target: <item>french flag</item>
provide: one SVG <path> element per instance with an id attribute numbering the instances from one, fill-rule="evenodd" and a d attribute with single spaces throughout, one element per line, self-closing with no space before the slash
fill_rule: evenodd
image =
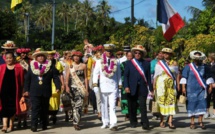
<path id="1" fill-rule="evenodd" d="M 184 26 L 184 23 L 181 17 L 171 6 L 168 1 L 169 0 L 158 0 L 157 13 L 157 19 L 161 24 L 162 22 L 162 27 L 164 38 L 168 41 L 170 41 L 175 34 Z"/>

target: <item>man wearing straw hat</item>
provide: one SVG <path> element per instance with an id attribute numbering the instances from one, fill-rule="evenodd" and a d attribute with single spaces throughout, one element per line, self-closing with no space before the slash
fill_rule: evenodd
<path id="1" fill-rule="evenodd" d="M 130 60 L 126 64 L 124 75 L 124 82 L 125 92 L 127 93 L 129 116 L 131 128 L 135 128 L 137 125 L 137 100 L 139 100 L 140 109 L 141 113 L 141 119 L 142 129 L 149 129 L 149 122 L 147 116 L 147 109 L 146 104 L 147 96 L 150 91 L 148 90 L 152 90 L 151 78 L 150 69 L 150 65 L 147 61 L 143 60 L 144 55 L 146 55 L 146 51 L 144 47 L 141 45 L 136 45 L 136 46 L 132 48 L 132 53 L 134 53 L 134 59 Z"/>
<path id="2" fill-rule="evenodd" d="M 30 94 L 32 107 L 31 120 L 31 131 L 36 132 L 38 123 L 38 118 L 40 118 L 42 122 L 42 129 L 45 130 L 47 129 L 47 124 L 49 105 L 49 100 L 52 94 L 52 78 L 54 82 L 56 87 L 56 93 L 60 92 L 60 82 L 57 71 L 55 67 L 56 66 L 52 66 L 52 62 L 47 60 L 47 52 L 43 51 L 40 50 L 42 49 L 36 49 L 35 53 L 31 56 L 35 59 L 31 61 L 30 66 L 27 73 L 25 77 L 24 94 L 22 95 L 27 96 L 29 96 Z"/>
<path id="3" fill-rule="evenodd" d="M 101 106 L 102 118 L 103 126 L 100 128 L 104 129 L 107 128 L 110 123 L 109 129 L 113 131 L 117 130 L 117 119 L 115 111 L 116 109 L 116 101 L 118 94 L 118 89 L 122 87 L 120 65 L 116 58 L 113 55 L 114 44 L 105 44 L 104 47 L 105 51 L 103 54 L 102 53 L 101 60 L 97 60 L 93 74 L 93 82 L 94 90 L 99 90 L 95 88 L 98 88 L 98 76 L 100 75 L 99 83 L 101 91 Z"/>

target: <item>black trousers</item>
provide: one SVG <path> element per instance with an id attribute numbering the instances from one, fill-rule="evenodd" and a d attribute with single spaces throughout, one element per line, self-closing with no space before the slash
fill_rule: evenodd
<path id="1" fill-rule="evenodd" d="M 97 105 L 95 93 L 93 90 L 90 90 L 89 97 L 90 102 L 93 107 L 93 110 L 97 110 Z"/>
<path id="2" fill-rule="evenodd" d="M 32 116 L 31 114 L 31 125 L 37 127 L 38 123 L 38 118 L 40 118 L 43 127 L 47 126 L 48 122 L 48 118 L 49 106 L 49 99 L 50 99 L 49 97 L 37 96 L 31 96 L 32 111 L 31 112 Z"/>
<path id="3" fill-rule="evenodd" d="M 213 98 L 213 109 L 215 109 L 215 87 L 214 89 L 213 87 L 212 92 L 210 95 L 208 92 L 207 101 L 207 108 L 210 108 L 211 98 Z"/>
<path id="4" fill-rule="evenodd" d="M 128 106 L 129 114 L 130 124 L 132 125 L 136 125 L 137 123 L 137 100 L 139 100 L 139 103 L 141 115 L 141 123 L 142 125 L 146 125 L 149 126 L 149 123 L 147 115 L 147 108 L 146 104 L 147 96 L 142 96 L 138 95 L 138 90 L 135 95 L 132 96 L 129 92 L 129 94 L 127 94 Z"/>

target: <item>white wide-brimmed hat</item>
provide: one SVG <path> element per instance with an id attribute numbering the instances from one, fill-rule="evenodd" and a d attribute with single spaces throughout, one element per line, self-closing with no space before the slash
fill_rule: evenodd
<path id="1" fill-rule="evenodd" d="M 2 46 L 1 47 L 1 48 L 6 49 L 17 49 L 17 48 L 14 42 L 12 41 L 8 41 Z"/>
<path id="2" fill-rule="evenodd" d="M 141 45 L 137 45 L 131 49 L 132 52 L 136 51 L 140 51 L 144 53 L 145 55 L 147 53 L 145 47 L 144 47 Z"/>
<path id="3" fill-rule="evenodd" d="M 195 51 L 191 51 L 190 54 L 190 58 L 194 60 L 202 60 L 202 61 L 206 59 L 206 55 L 202 52 L 197 50 L 193 50 Z M 199 53 L 202 55 L 199 56 L 194 54 Z"/>
<path id="4" fill-rule="evenodd" d="M 46 58 L 48 54 L 46 51 L 41 51 L 41 48 L 37 48 L 33 54 L 32 55 L 33 58 L 35 58 L 39 55 L 44 55 Z"/>
<path id="5" fill-rule="evenodd" d="M 173 54 L 174 53 L 172 49 L 170 48 L 163 48 L 161 51 L 161 52 Z"/>

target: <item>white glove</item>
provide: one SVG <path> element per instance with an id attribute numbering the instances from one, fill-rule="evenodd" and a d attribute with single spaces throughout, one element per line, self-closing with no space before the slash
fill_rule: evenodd
<path id="1" fill-rule="evenodd" d="M 97 92 L 99 92 L 99 88 L 98 87 L 94 87 L 93 89 L 96 95 Z"/>

